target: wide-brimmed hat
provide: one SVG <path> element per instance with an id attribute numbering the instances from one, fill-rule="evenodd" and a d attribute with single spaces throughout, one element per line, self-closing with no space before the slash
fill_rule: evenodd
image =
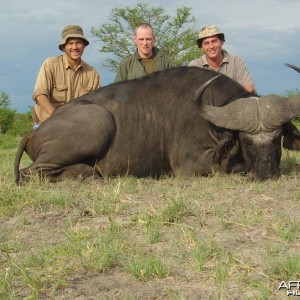
<path id="1" fill-rule="evenodd" d="M 217 35 L 221 39 L 225 41 L 225 37 L 224 33 L 220 32 L 219 28 L 217 26 L 213 25 L 207 25 L 201 29 L 199 33 L 199 37 L 196 41 L 197 45 L 201 48 L 204 37 L 205 38 Z"/>
<path id="2" fill-rule="evenodd" d="M 89 42 L 84 36 L 83 31 L 81 27 L 77 25 L 69 25 L 65 27 L 64 27 L 63 31 L 62 29 L 61 39 L 59 43 L 59 48 L 62 52 L 63 50 L 62 46 L 65 44 L 66 44 L 68 38 L 78 38 L 82 39 L 86 47 L 89 43 Z"/>

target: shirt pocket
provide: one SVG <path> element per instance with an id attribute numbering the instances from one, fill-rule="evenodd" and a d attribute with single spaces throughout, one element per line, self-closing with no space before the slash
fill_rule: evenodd
<path id="1" fill-rule="evenodd" d="M 53 91 L 53 98 L 54 102 L 67 102 L 67 95 L 68 89 L 67 85 L 63 84 L 56 84 Z"/>

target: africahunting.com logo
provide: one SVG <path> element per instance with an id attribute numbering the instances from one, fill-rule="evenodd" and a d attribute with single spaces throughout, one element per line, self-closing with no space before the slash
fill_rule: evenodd
<path id="1" fill-rule="evenodd" d="M 300 298 L 300 280 L 298 281 L 281 281 L 279 285 L 278 290 L 285 290 L 287 296 L 299 296 Z"/>

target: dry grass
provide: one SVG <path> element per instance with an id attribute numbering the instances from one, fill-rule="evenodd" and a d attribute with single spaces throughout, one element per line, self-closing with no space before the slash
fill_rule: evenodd
<path id="1" fill-rule="evenodd" d="M 208 178 L 164 178 L 160 180 L 125 177 L 88 182 L 65 181 L 55 184 L 34 180 L 21 187 L 14 186 L 12 171 L 14 151 L 0 150 L 0 183 L 0 299 L 196 299 L 286 299 L 285 290 L 278 291 L 278 285 L 283 280 L 300 280 L 300 233 L 300 189 L 299 176 L 300 153 L 285 152 L 282 165 L 283 174 L 279 179 L 262 182 L 249 182 L 243 176 L 217 174 Z"/>

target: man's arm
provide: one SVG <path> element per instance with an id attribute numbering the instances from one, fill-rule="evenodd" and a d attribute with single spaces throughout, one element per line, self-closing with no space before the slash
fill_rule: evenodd
<path id="1" fill-rule="evenodd" d="M 254 92 L 254 85 L 252 84 L 247 84 L 243 87 L 245 87 L 246 91 L 250 93 Z"/>
<path id="2" fill-rule="evenodd" d="M 43 94 L 36 97 L 36 101 L 40 106 L 42 109 L 46 114 L 47 118 L 49 118 L 54 110 L 54 108 L 51 104 L 47 96 Z"/>

